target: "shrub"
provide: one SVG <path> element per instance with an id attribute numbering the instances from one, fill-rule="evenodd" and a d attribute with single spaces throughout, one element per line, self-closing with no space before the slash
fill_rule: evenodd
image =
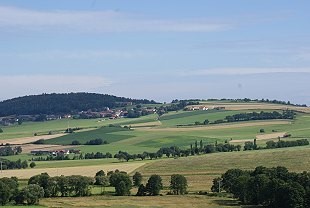
<path id="1" fill-rule="evenodd" d="M 36 163 L 35 162 L 31 162 L 30 164 L 30 168 L 34 168 L 36 165 Z"/>
<path id="2" fill-rule="evenodd" d="M 81 145 L 81 143 L 79 141 L 75 140 L 74 141 L 73 140 L 71 144 L 74 145 Z"/>

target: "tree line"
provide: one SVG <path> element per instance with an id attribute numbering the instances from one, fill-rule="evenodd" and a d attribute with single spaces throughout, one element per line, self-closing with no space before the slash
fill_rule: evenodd
<path id="1" fill-rule="evenodd" d="M 244 145 L 244 151 L 253 150 L 270 149 L 279 148 L 283 148 L 299 146 L 304 146 L 309 145 L 309 143 L 308 139 L 291 140 L 285 141 L 284 141 L 279 138 L 279 139 L 277 142 L 273 141 L 267 141 L 265 147 L 259 147 L 256 142 L 256 140 L 255 138 L 253 142 L 249 141 L 245 142 Z"/>
<path id="2" fill-rule="evenodd" d="M 136 196 L 144 196 L 148 195 L 153 196 L 159 195 L 163 187 L 161 176 L 157 175 L 151 175 L 147 181 L 146 185 L 141 184 L 143 177 L 141 173 L 137 172 L 131 177 L 125 172 L 117 170 L 108 172 L 106 175 L 102 169 L 95 174 L 94 178 L 79 175 L 50 177 L 47 173 L 43 173 L 31 177 L 28 181 L 28 185 L 19 191 L 19 186 L 17 177 L 5 178 L 0 179 L 0 205 L 13 204 L 29 205 L 38 204 L 40 199 L 44 197 L 46 198 L 53 197 L 77 197 L 90 196 L 93 185 L 100 186 L 103 188 L 110 186 L 115 188 L 115 196 L 127 196 L 131 194 L 132 187 L 139 187 Z M 187 179 L 182 175 L 176 174 L 171 176 L 170 185 L 170 192 L 167 194 L 179 195 L 187 193 Z"/>
<path id="3" fill-rule="evenodd" d="M 205 122 L 209 120 L 205 120 L 204 125 L 211 124 L 216 124 L 233 122 L 248 121 L 259 120 L 263 120 L 282 119 L 294 119 L 295 115 L 295 112 L 291 110 L 286 110 L 281 113 L 277 111 L 269 112 L 260 111 L 262 112 L 241 113 L 227 116 L 226 115 L 225 119 L 219 119 L 212 122 Z"/>
<path id="4" fill-rule="evenodd" d="M 184 157 L 205 154 L 220 152 L 228 152 L 241 151 L 243 146 L 239 145 L 230 144 L 228 140 L 225 140 L 224 143 L 218 143 L 216 140 L 215 143 L 204 144 L 202 140 L 198 141 L 196 140 L 194 143 L 190 144 L 190 147 L 186 149 L 182 149 L 178 146 L 162 147 L 157 151 L 155 152 L 144 152 L 137 154 L 131 154 L 125 151 L 120 151 L 113 155 L 109 152 L 105 153 L 98 152 L 94 153 L 87 153 L 83 154 L 75 155 L 71 158 L 67 155 L 62 155 L 32 158 L 33 161 L 39 161 L 62 160 L 73 160 L 94 159 L 115 158 L 121 161 L 137 160 L 138 159 L 143 160 L 148 159 L 152 160 L 164 157 Z M 256 143 L 256 139 L 254 139 L 253 142 L 249 141 L 244 142 L 243 151 L 264 149 L 279 148 L 299 146 L 309 145 L 308 139 L 303 139 L 292 141 L 285 141 L 279 140 L 278 142 L 270 141 L 266 142 L 266 147 L 259 147 Z"/>
<path id="5" fill-rule="evenodd" d="M 93 139 L 86 142 L 85 141 L 85 145 L 99 145 L 108 144 L 108 143 L 107 141 L 100 138 L 96 139 Z M 81 143 L 77 140 L 75 140 L 70 143 L 73 145 L 81 145 Z"/>
<path id="6" fill-rule="evenodd" d="M 307 105 L 305 104 L 294 104 L 289 101 L 284 101 L 273 99 L 263 99 L 265 98 L 259 99 L 252 99 L 248 98 L 240 99 L 231 99 L 223 98 L 221 99 L 207 99 L 207 101 L 223 101 L 240 102 L 259 102 L 275 104 L 288 105 L 300 107 L 307 107 Z M 200 100 L 203 101 L 205 100 Z"/>
<path id="7" fill-rule="evenodd" d="M 17 146 L 13 147 L 9 145 L 2 145 L 4 144 L 0 145 L 0 156 L 6 156 L 17 155 L 21 153 L 22 153 L 22 148 L 21 146 Z"/>
<path id="8" fill-rule="evenodd" d="M 11 161 L 6 159 L 0 158 L 0 162 L 2 163 L 2 170 L 17 169 L 24 169 L 28 168 L 28 162 L 26 160 L 22 161 L 23 160 L 19 159 L 16 161 Z"/>
<path id="9" fill-rule="evenodd" d="M 215 178 L 213 181 L 213 185 L 211 189 L 214 192 L 218 192 L 225 191 L 234 194 L 232 195 L 244 204 L 255 205 L 261 205 L 266 207 L 297 208 L 306 208 L 310 207 L 310 172 L 304 172 L 300 173 L 290 172 L 284 167 L 268 168 L 260 166 L 251 171 L 247 171 L 238 169 L 231 169 L 227 171 L 219 178 Z"/>

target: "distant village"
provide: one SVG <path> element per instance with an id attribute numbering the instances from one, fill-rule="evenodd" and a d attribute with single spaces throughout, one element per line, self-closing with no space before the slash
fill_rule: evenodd
<path id="1" fill-rule="evenodd" d="M 126 117 L 130 118 L 134 118 L 142 116 L 156 113 L 157 109 L 154 107 L 142 107 L 141 105 L 137 105 L 131 108 L 115 109 L 110 109 L 109 107 L 105 107 L 101 110 L 94 110 L 90 109 L 86 111 L 82 111 L 75 113 L 70 114 L 46 115 L 13 115 L 4 117 L 0 117 L 0 125 L 5 126 L 15 125 L 18 124 L 22 124 L 22 122 L 26 122 L 47 121 L 65 119 L 93 119 L 98 118 L 111 119 L 126 118 Z M 126 106 L 132 106 L 132 103 L 128 102 Z"/>

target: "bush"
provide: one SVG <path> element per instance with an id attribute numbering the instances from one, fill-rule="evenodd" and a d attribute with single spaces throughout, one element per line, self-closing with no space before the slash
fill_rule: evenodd
<path id="1" fill-rule="evenodd" d="M 31 184 L 27 186 L 20 191 L 17 198 L 18 198 L 17 203 L 22 204 L 26 201 L 28 205 L 38 204 L 40 198 L 43 198 L 44 194 L 44 189 L 38 185 L 34 184 Z"/>
<path id="2" fill-rule="evenodd" d="M 30 164 L 30 168 L 34 168 L 36 165 L 36 163 L 35 162 L 31 162 Z"/>
<path id="3" fill-rule="evenodd" d="M 3 131 L 0 127 L 0 133 L 3 133 Z"/>
<path id="4" fill-rule="evenodd" d="M 74 141 L 73 140 L 71 144 L 74 145 L 81 145 L 81 143 L 79 141 L 75 140 Z"/>
<path id="5" fill-rule="evenodd" d="M 93 140 L 88 141 L 84 144 L 87 145 L 102 145 L 104 143 L 102 139 L 95 139 Z"/>

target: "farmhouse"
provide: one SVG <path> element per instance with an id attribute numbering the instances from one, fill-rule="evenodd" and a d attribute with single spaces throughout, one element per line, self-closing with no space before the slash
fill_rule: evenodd
<path id="1" fill-rule="evenodd" d="M 48 150 L 34 150 L 30 152 L 33 155 L 51 155 L 55 156 L 62 155 L 68 155 L 70 152 L 70 150 L 54 150 L 52 151 Z M 75 151 L 77 151 L 76 149 Z"/>
<path id="2" fill-rule="evenodd" d="M 192 111 L 198 110 L 202 110 L 205 111 L 209 109 L 207 106 L 191 106 L 186 109 Z"/>

